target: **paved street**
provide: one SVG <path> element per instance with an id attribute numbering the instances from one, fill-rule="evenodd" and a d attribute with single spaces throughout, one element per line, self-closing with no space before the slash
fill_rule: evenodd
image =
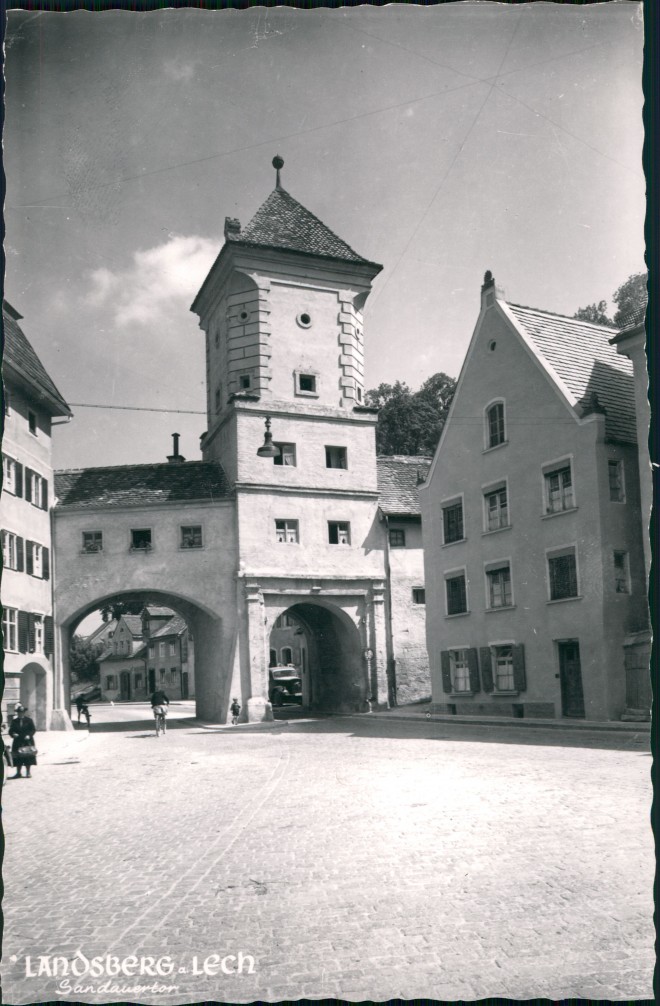
<path id="1" fill-rule="evenodd" d="M 186 719 L 156 740 L 145 709 L 118 706 L 114 711 L 93 707 L 93 732 L 37 736 L 41 755 L 32 780 L 7 781 L 4 790 L 6 835 L 3 1001 L 16 1004 L 51 999 L 91 1002 L 128 1001 L 175 1003 L 206 1000 L 245 1002 L 331 996 L 352 1000 L 424 997 L 451 1000 L 487 997 L 633 999 L 652 996 L 653 931 L 650 757 L 644 732 L 617 734 L 388 720 L 364 717 L 291 722 L 266 731 L 243 727 L 212 731 Z"/>

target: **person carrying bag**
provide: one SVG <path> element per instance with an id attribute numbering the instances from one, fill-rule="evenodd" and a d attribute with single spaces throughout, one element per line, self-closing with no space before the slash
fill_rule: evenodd
<path id="1" fill-rule="evenodd" d="M 25 708 L 20 703 L 15 706 L 15 714 L 9 726 L 9 735 L 13 737 L 12 750 L 12 757 L 16 772 L 11 778 L 21 778 L 21 769 L 25 767 L 27 779 L 31 777 L 31 767 L 37 764 L 37 749 L 34 743 L 34 737 L 36 730 L 34 722 L 26 713 Z"/>

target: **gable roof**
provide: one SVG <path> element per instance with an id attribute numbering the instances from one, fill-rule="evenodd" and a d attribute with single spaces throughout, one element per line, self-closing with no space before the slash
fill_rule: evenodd
<path id="1" fill-rule="evenodd" d="M 618 329 L 599 325 L 508 302 L 503 302 L 528 344 L 545 365 L 563 384 L 572 399 L 571 404 L 578 410 L 595 394 L 606 415 L 605 422 L 606 436 L 614 440 L 636 443 L 636 428 L 633 371 L 632 362 L 620 354 L 610 342 Z"/>
<path id="2" fill-rule="evenodd" d="M 187 629 L 187 622 L 180 616 L 175 614 L 168 622 L 161 626 L 154 632 L 150 636 L 150 641 L 157 638 L 173 635 L 180 635 Z"/>
<path id="3" fill-rule="evenodd" d="M 228 242 L 274 248 L 368 265 L 376 265 L 359 255 L 312 213 L 300 204 L 284 189 L 276 187 L 243 230 L 227 230 L 225 237 Z"/>
<path id="4" fill-rule="evenodd" d="M 124 622 L 131 633 L 133 637 L 140 638 L 142 637 L 142 621 L 139 615 L 125 614 L 120 617 Z"/>
<path id="5" fill-rule="evenodd" d="M 62 470 L 55 472 L 56 509 L 68 507 L 97 508 L 120 507 L 141 504 L 192 501 L 220 501 L 230 497 L 230 488 L 222 467 L 218 464 L 200 461 L 193 461 L 176 464 L 166 463 Z"/>
<path id="6" fill-rule="evenodd" d="M 377 469 L 380 511 L 388 516 L 416 516 L 421 514 L 418 489 L 420 481 L 426 478 L 432 459 L 427 456 L 378 456 L 377 461 Z"/>
<path id="7" fill-rule="evenodd" d="M 172 618 L 175 614 L 174 610 L 166 606 L 146 605 L 143 611 L 143 615 L 146 611 L 147 617 L 161 617 Z"/>
<path id="8" fill-rule="evenodd" d="M 98 663 L 109 661 L 130 661 L 139 658 L 145 659 L 147 655 L 147 650 L 146 643 L 142 642 L 133 653 L 127 654 L 115 653 L 111 647 L 102 652 L 97 658 Z"/>
<path id="9" fill-rule="evenodd" d="M 18 320 L 21 316 L 8 303 L 3 301 L 2 319 L 3 323 L 3 365 L 9 377 L 12 371 L 16 378 L 29 389 L 47 412 L 52 416 L 72 416 L 71 411 L 42 364 L 32 346 L 19 325 Z"/>

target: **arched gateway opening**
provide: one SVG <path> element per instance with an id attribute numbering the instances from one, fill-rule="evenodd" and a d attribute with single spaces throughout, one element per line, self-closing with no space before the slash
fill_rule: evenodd
<path id="1" fill-rule="evenodd" d="M 298 705 L 313 711 L 338 712 L 365 711 L 368 707 L 370 688 L 367 665 L 364 659 L 358 630 L 350 617 L 338 607 L 312 602 L 295 603 L 276 618 L 270 633 L 269 650 L 269 697 L 275 708 Z M 295 674 L 287 676 L 285 672 L 286 664 L 294 670 Z M 293 679 L 297 676 L 301 682 L 298 687 Z"/>
<path id="2" fill-rule="evenodd" d="M 222 619 L 196 602 L 171 592 L 155 590 L 118 591 L 90 600 L 67 618 L 59 626 L 65 700 L 67 709 L 71 701 L 71 683 L 70 660 L 71 642 L 83 621 L 93 612 L 111 609 L 119 603 L 130 604 L 133 611 L 149 609 L 156 613 L 139 653 L 139 661 L 121 661 L 123 654 L 119 651 L 116 669 L 108 660 L 102 663 L 104 679 L 98 683 L 104 697 L 121 701 L 145 701 L 156 687 L 162 687 L 175 699 L 195 699 L 199 715 L 206 719 L 218 719 L 226 713 L 228 686 L 225 675 L 217 673 L 223 667 L 224 643 L 222 632 Z M 176 633 L 169 631 L 173 623 L 165 616 L 167 611 L 172 612 L 185 632 Z M 162 629 L 157 620 L 162 612 Z"/>

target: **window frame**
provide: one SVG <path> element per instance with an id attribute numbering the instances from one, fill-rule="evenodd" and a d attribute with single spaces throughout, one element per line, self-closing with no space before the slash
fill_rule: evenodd
<path id="1" fill-rule="evenodd" d="M 514 653 L 515 641 L 503 640 L 505 641 L 498 641 L 488 644 L 491 655 L 491 670 L 493 686 L 493 694 L 518 694 L 516 683 L 514 668 Z M 498 651 L 506 648 L 510 650 L 510 672 L 507 676 L 511 681 L 510 687 L 500 687 L 498 681 Z"/>
<path id="2" fill-rule="evenodd" d="M 506 478 L 482 486 L 483 514 L 483 534 L 489 534 L 494 533 L 511 528 L 511 517 L 510 498 L 508 482 L 508 478 Z M 502 493 L 506 495 L 506 504 L 505 508 L 499 505 L 496 514 L 501 515 L 503 509 L 506 510 L 506 523 L 500 522 L 497 527 L 490 527 L 490 515 L 489 498 Z"/>
<path id="3" fill-rule="evenodd" d="M 4 648 L 6 652 L 19 652 L 18 647 L 18 609 L 11 607 L 4 606 L 2 613 L 2 631 Z"/>
<path id="4" fill-rule="evenodd" d="M 389 548 L 406 548 L 406 530 L 403 528 L 394 528 L 390 527 L 388 530 L 388 542 Z M 396 537 L 400 537 L 398 541 L 392 540 Z"/>
<path id="5" fill-rule="evenodd" d="M 326 469 L 344 470 L 348 470 L 348 454 L 346 446 L 336 445 L 325 445 L 325 465 Z M 331 463 L 338 460 L 341 463 Z"/>
<path id="6" fill-rule="evenodd" d="M 274 442 L 274 446 L 278 448 L 280 452 L 279 456 L 273 457 L 273 464 L 279 467 L 297 467 L 297 457 L 296 444 L 294 443 L 282 442 Z M 293 457 L 293 463 L 286 464 L 284 460 L 286 456 Z"/>
<path id="7" fill-rule="evenodd" d="M 253 390 L 253 376 L 251 372 L 247 371 L 237 372 L 236 378 L 238 385 L 239 393 Z"/>
<path id="8" fill-rule="evenodd" d="M 145 527 L 129 528 L 129 551 L 131 552 L 142 553 L 152 551 L 154 546 L 153 537 L 153 528 L 149 526 Z M 149 541 L 143 545 L 135 545 L 134 540 L 134 533 L 143 533 L 148 531 L 149 535 Z"/>
<path id="9" fill-rule="evenodd" d="M 484 452 L 496 449 L 508 443 L 507 432 L 506 400 L 500 396 L 489 401 L 484 408 Z M 492 442 L 491 423 L 491 418 L 490 414 L 496 407 L 501 407 L 502 411 L 501 421 L 502 433 L 502 438 L 495 443 Z"/>
<path id="10" fill-rule="evenodd" d="M 412 601 L 413 605 L 423 606 L 426 604 L 425 593 L 425 587 L 412 587 Z M 417 599 L 421 593 L 423 599 Z"/>
<path id="11" fill-rule="evenodd" d="M 515 601 L 514 597 L 512 564 L 510 556 L 488 561 L 484 563 L 486 611 L 494 611 L 507 610 L 515 606 Z M 507 603 L 493 604 L 493 585 L 491 579 L 492 575 L 496 573 L 501 573 L 506 570 L 508 573 L 508 594 L 510 599 Z M 506 597 L 506 589 L 504 589 L 501 596 Z"/>
<path id="12" fill-rule="evenodd" d="M 28 410 L 27 414 L 28 426 L 28 430 L 30 434 L 36 437 L 38 436 L 38 420 L 37 413 L 33 410 Z"/>
<path id="13" fill-rule="evenodd" d="M 465 516 L 464 493 L 445 498 L 441 501 L 442 529 L 443 547 L 456 544 L 466 540 Z M 460 506 L 462 537 L 447 539 L 446 514 L 449 511 Z"/>
<path id="14" fill-rule="evenodd" d="M 2 480 L 2 491 L 14 496 L 16 496 L 16 467 L 17 463 L 15 459 L 3 453 L 2 458 L 3 465 Z"/>
<path id="15" fill-rule="evenodd" d="M 319 398 L 319 372 L 312 369 L 296 369 L 294 372 L 294 394 L 297 396 Z M 302 388 L 301 383 L 302 379 L 310 379 L 313 383 L 313 389 L 309 390 Z"/>
<path id="16" fill-rule="evenodd" d="M 456 646 L 446 648 L 449 655 L 450 675 L 452 695 L 472 695 L 468 654 L 470 647 L 466 646 Z M 455 654 L 463 654 L 461 669 L 464 673 L 459 681 L 456 674 L 457 668 Z M 466 687 L 457 687 L 464 680 Z"/>
<path id="17" fill-rule="evenodd" d="M 351 547 L 351 522 L 347 521 L 327 520 L 327 541 L 330 546 Z M 332 528 L 336 528 L 337 541 L 331 541 Z M 339 540 L 342 533 L 346 533 L 346 541 Z"/>
<path id="18" fill-rule="evenodd" d="M 541 465 L 542 483 L 542 516 L 546 518 L 558 516 L 563 513 L 571 512 L 577 508 L 574 456 L 570 454 Z M 555 509 L 551 506 L 550 485 L 550 478 L 555 475 L 559 476 L 568 469 L 570 473 L 570 489 L 572 501 L 570 506 L 562 505 L 560 509 Z M 559 487 L 558 491 L 562 494 L 562 503 L 566 485 Z"/>
<path id="19" fill-rule="evenodd" d="M 581 598 L 580 587 L 580 577 L 577 542 L 574 542 L 545 549 L 545 557 L 548 603 L 558 603 L 575 600 Z M 560 597 L 552 597 L 552 578 L 550 570 L 550 561 L 571 555 L 574 557 L 575 573 L 576 593 Z"/>
<path id="20" fill-rule="evenodd" d="M 465 566 L 449 570 L 445 570 L 443 575 L 444 583 L 444 591 L 445 617 L 449 618 L 454 617 L 459 617 L 470 613 L 467 570 Z M 450 612 L 448 584 L 451 581 L 459 578 L 462 577 L 464 586 L 465 608 L 460 611 Z"/>
<path id="21" fill-rule="evenodd" d="M 614 589 L 616 594 L 630 595 L 631 591 L 630 564 L 629 551 L 622 549 L 614 549 L 612 553 L 614 576 Z M 623 582 L 626 589 L 619 589 L 619 574 L 617 570 L 617 556 L 623 556 Z"/>
<path id="22" fill-rule="evenodd" d="M 281 544 L 288 545 L 296 545 L 300 544 L 300 523 L 298 518 L 275 518 L 275 543 L 279 545 Z M 294 532 L 295 538 L 290 540 L 288 536 L 290 532 Z M 282 534 L 282 539 L 278 536 Z M 280 527 L 277 525 L 283 525 Z"/>
<path id="23" fill-rule="evenodd" d="M 203 534 L 203 525 L 179 525 L 179 549 L 185 551 L 201 549 L 204 547 Z M 185 544 L 186 532 L 192 533 L 193 538 L 195 538 L 197 530 L 199 533 L 199 543 Z"/>
<path id="24" fill-rule="evenodd" d="M 18 548 L 17 541 L 21 536 L 7 529 L 3 528 L 0 533 L 2 551 L 3 569 L 18 571 Z"/>
<path id="25" fill-rule="evenodd" d="M 103 530 L 81 530 L 82 542 L 81 554 L 96 554 L 103 551 Z M 86 536 L 97 536 L 101 539 L 98 547 L 94 547 L 96 543 L 92 542 L 85 543 Z"/>
<path id="26" fill-rule="evenodd" d="M 608 483 L 609 501 L 615 503 L 622 504 L 626 503 L 626 491 L 625 468 L 625 462 L 623 458 L 608 458 Z M 618 476 L 620 497 L 617 498 L 612 495 L 612 481 L 610 473 L 614 466 L 616 466 Z"/>

